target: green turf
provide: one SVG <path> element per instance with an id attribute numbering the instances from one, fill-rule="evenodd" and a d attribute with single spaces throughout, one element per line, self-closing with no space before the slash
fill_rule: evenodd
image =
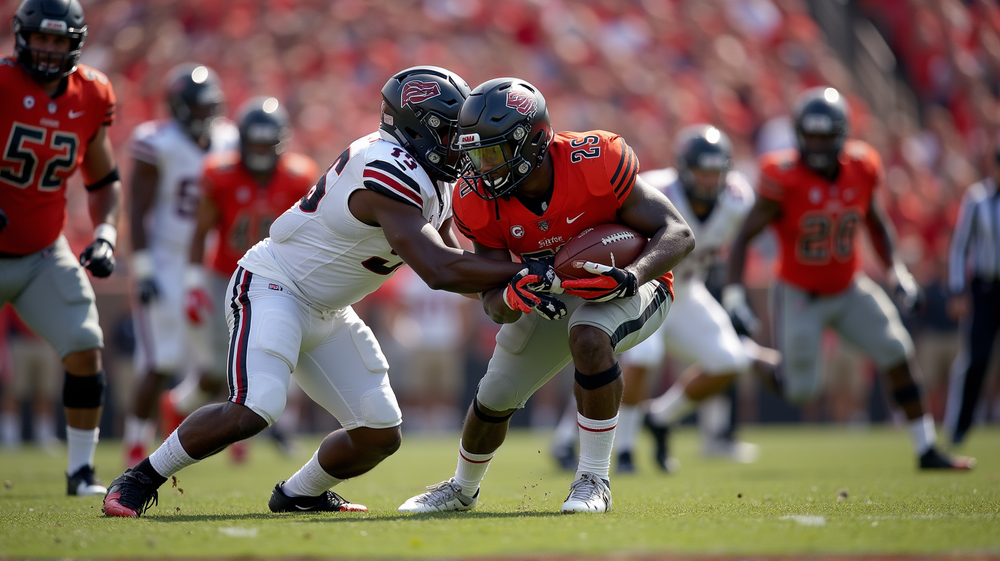
<path id="1" fill-rule="evenodd" d="M 100 499 L 64 497 L 64 456 L 50 456 L 36 450 L 0 453 L 0 557 L 64 558 L 71 557 L 436 557 L 624 555 L 703 554 L 927 554 L 1000 555 L 1000 429 L 975 429 L 964 451 L 979 457 L 979 466 L 973 473 L 918 473 L 906 432 L 887 428 L 852 431 L 841 428 L 746 428 L 742 436 L 763 446 L 762 458 L 750 467 L 698 457 L 696 432 L 682 429 L 674 440 L 682 471 L 668 477 L 654 471 L 646 439 L 635 453 L 640 473 L 613 477 L 614 509 L 609 515 L 558 515 L 572 475 L 557 471 L 548 453 L 549 433 L 513 432 L 491 466 L 482 490 L 480 507 L 471 512 L 434 515 L 399 515 L 394 508 L 408 497 L 453 474 L 458 436 L 407 436 L 400 451 L 369 474 L 339 486 L 337 492 L 372 509 L 368 514 L 271 515 L 265 506 L 274 483 L 291 475 L 309 456 L 318 439 L 303 440 L 296 458 L 281 458 L 267 441 L 254 441 L 248 464 L 231 466 L 225 453 L 179 473 L 178 488 L 162 487 L 158 504 L 141 519 L 108 519 L 100 513 Z M 119 442 L 104 442 L 98 451 L 98 472 L 107 482 L 120 472 Z M 842 489 L 847 500 L 837 500 Z"/>

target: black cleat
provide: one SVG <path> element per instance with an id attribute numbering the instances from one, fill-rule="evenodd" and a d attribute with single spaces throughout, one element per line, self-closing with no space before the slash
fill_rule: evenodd
<path id="1" fill-rule="evenodd" d="M 634 473 L 636 469 L 633 463 L 632 458 L 631 451 L 627 450 L 619 453 L 617 458 L 616 471 L 617 473 L 622 474 Z"/>
<path id="2" fill-rule="evenodd" d="M 67 494 L 70 496 L 87 496 L 104 495 L 107 491 L 96 477 L 93 466 L 87 465 L 77 470 L 73 475 L 67 474 Z"/>
<path id="3" fill-rule="evenodd" d="M 102 510 L 106 516 L 121 517 L 140 517 L 150 506 L 158 504 L 158 493 L 157 488 L 148 476 L 141 472 L 129 468 L 125 473 L 114 480 L 108 489 Z"/>
<path id="4" fill-rule="evenodd" d="M 352 503 L 330 490 L 317 497 L 289 497 L 282 490 L 285 481 L 281 481 L 275 486 L 268 504 L 269 509 L 274 513 L 287 512 L 368 512 L 368 508 L 363 505 Z"/>
<path id="5" fill-rule="evenodd" d="M 919 470 L 937 469 L 967 471 L 973 469 L 977 463 L 975 458 L 960 456 L 951 456 L 940 452 L 934 447 L 930 447 L 919 459 Z"/>
<path id="6" fill-rule="evenodd" d="M 654 453 L 656 464 L 663 472 L 671 473 L 677 471 L 679 467 L 679 463 L 669 455 L 669 426 L 661 426 L 655 423 L 651 415 L 647 413 L 644 418 L 644 424 L 652 434 L 654 441 Z"/>

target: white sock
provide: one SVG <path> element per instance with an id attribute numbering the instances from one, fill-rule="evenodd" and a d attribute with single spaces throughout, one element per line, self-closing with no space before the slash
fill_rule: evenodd
<path id="1" fill-rule="evenodd" d="M 318 460 L 318 449 L 308 462 L 303 466 L 284 483 L 281 490 L 288 496 L 318 497 L 328 490 L 344 481 L 329 474 L 323 469 Z"/>
<path id="2" fill-rule="evenodd" d="M 33 439 L 36 444 L 43 447 L 50 445 L 56 440 L 55 431 L 55 421 L 53 417 L 46 415 L 41 416 L 36 416 L 34 420 L 34 430 Z"/>
<path id="3" fill-rule="evenodd" d="M 3 412 L 0 416 L 0 442 L 5 447 L 12 448 L 21 445 L 21 435 L 22 429 L 20 416 L 19 412 Z"/>
<path id="4" fill-rule="evenodd" d="M 186 416 L 208 402 L 210 395 L 201 389 L 200 384 L 199 376 L 195 375 L 188 375 L 178 386 L 169 392 L 170 398 L 176 411 L 182 416 Z"/>
<path id="5" fill-rule="evenodd" d="M 642 420 L 642 410 L 639 406 L 622 404 L 620 408 L 618 416 L 618 424 L 615 432 L 614 447 L 615 453 L 619 454 L 633 449 L 636 436 L 641 428 Z"/>
<path id="6" fill-rule="evenodd" d="M 921 456 L 936 443 L 936 437 L 935 426 L 933 417 L 930 413 L 926 413 L 925 415 L 919 418 L 908 421 L 908 425 L 917 455 Z"/>
<path id="7" fill-rule="evenodd" d="M 570 448 L 576 443 L 578 430 L 577 413 L 577 406 L 575 398 L 571 395 L 565 410 L 558 423 L 554 432 L 553 443 L 553 448 Z"/>
<path id="8" fill-rule="evenodd" d="M 456 481 L 462 486 L 463 494 L 471 497 L 475 495 L 488 469 L 489 465 L 495 454 L 496 453 L 482 454 L 474 454 L 467 451 L 460 441 L 459 457 L 455 477 Z"/>
<path id="9" fill-rule="evenodd" d="M 698 404 L 698 422 L 700 435 L 702 442 L 722 439 L 723 434 L 729 427 L 731 416 L 731 403 L 729 397 L 723 393 L 709 397 Z"/>
<path id="10" fill-rule="evenodd" d="M 618 415 L 610 419 L 602 420 L 589 419 L 578 413 L 578 422 L 580 429 L 580 455 L 576 478 L 579 479 L 582 473 L 587 472 L 595 474 L 608 481 L 611 461 L 611 454 L 615 437 L 615 430 L 619 419 Z"/>
<path id="11" fill-rule="evenodd" d="M 187 466 L 193 465 L 199 461 L 194 459 L 185 451 L 180 442 L 175 429 L 167 438 L 148 458 L 153 468 L 162 476 L 168 478 Z"/>
<path id="12" fill-rule="evenodd" d="M 153 441 L 153 436 L 155 428 L 150 419 L 141 419 L 133 415 L 128 415 L 125 420 L 123 440 L 124 446 L 129 447 L 138 444 L 145 446 L 150 445 Z"/>
<path id="13" fill-rule="evenodd" d="M 68 474 L 73 474 L 83 466 L 93 466 L 96 448 L 96 445 L 99 439 L 99 428 L 89 429 L 78 429 L 67 426 L 66 429 L 68 449 Z"/>
<path id="14" fill-rule="evenodd" d="M 649 411 L 654 421 L 661 425 L 665 425 L 674 423 L 680 420 L 695 409 L 696 403 L 689 399 L 681 386 L 674 384 L 668 390 L 665 394 L 651 401 Z"/>

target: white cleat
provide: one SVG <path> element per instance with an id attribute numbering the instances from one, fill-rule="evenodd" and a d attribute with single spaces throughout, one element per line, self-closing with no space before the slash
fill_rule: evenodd
<path id="1" fill-rule="evenodd" d="M 478 505 L 479 488 L 472 497 L 463 494 L 461 485 L 452 477 L 447 481 L 427 487 L 427 492 L 410 498 L 397 508 L 399 513 L 425 513 L 470 510 Z"/>
<path id="2" fill-rule="evenodd" d="M 612 510 L 612 498 L 609 481 L 601 478 L 593 473 L 585 472 L 571 484 L 569 494 L 562 506 L 561 513 L 566 514 L 580 512 L 606 512 Z"/>
<path id="3" fill-rule="evenodd" d="M 735 462 L 743 464 L 750 464 L 756 462 L 760 456 L 760 447 L 752 443 L 740 441 L 732 442 L 724 440 L 707 441 L 702 448 L 702 455 L 709 458 L 720 458 L 729 459 Z"/>

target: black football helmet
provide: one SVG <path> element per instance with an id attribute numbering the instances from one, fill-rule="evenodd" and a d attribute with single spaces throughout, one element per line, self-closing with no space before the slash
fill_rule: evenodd
<path id="1" fill-rule="evenodd" d="M 185 63 L 173 68 L 168 75 L 166 90 L 167 102 L 171 115 L 196 142 L 208 138 L 213 121 L 225 113 L 225 99 L 220 80 L 214 71 L 206 66 L 195 63 Z"/>
<path id="2" fill-rule="evenodd" d="M 714 204 L 720 192 L 725 185 L 728 171 L 731 165 L 732 144 L 727 135 L 714 126 L 705 124 L 695 124 L 684 128 L 678 133 L 675 144 L 675 164 L 681 184 L 690 200 L 709 205 Z M 701 184 L 695 175 L 695 171 L 718 172 L 718 180 L 711 185 Z"/>
<path id="3" fill-rule="evenodd" d="M 382 88 L 381 129 L 391 135 L 417 160 L 432 180 L 450 182 L 457 180 L 460 164 L 460 154 L 452 149 L 459 110 L 470 91 L 468 84 L 458 75 L 443 68 L 432 66 L 416 66 L 397 73 Z"/>
<path id="4" fill-rule="evenodd" d="M 276 168 L 280 155 L 284 152 L 291 134 L 288 114 L 275 97 L 259 96 L 250 99 L 243 103 L 238 112 L 238 124 L 241 159 L 245 167 L 253 173 L 268 173 Z"/>
<path id="5" fill-rule="evenodd" d="M 827 171 L 834 167 L 847 138 L 849 113 L 845 99 L 836 89 L 829 87 L 819 87 L 806 90 L 797 100 L 794 111 L 794 122 L 797 144 L 801 159 L 811 169 L 822 172 Z"/>
<path id="6" fill-rule="evenodd" d="M 509 196 L 529 174 L 540 166 L 554 136 L 544 97 L 539 90 L 528 82 L 515 78 L 499 78 L 485 82 L 474 89 L 459 114 L 458 147 L 467 158 L 462 177 L 480 197 L 489 200 Z"/>
<path id="7" fill-rule="evenodd" d="M 14 55 L 17 62 L 38 82 L 50 82 L 67 76 L 76 70 L 81 54 L 81 50 L 87 36 L 87 28 L 82 7 L 78 0 L 23 0 L 15 13 L 13 20 L 13 31 L 15 39 Z M 68 53 L 56 53 L 29 48 L 28 42 L 30 33 L 44 33 L 68 37 L 72 43 Z"/>

